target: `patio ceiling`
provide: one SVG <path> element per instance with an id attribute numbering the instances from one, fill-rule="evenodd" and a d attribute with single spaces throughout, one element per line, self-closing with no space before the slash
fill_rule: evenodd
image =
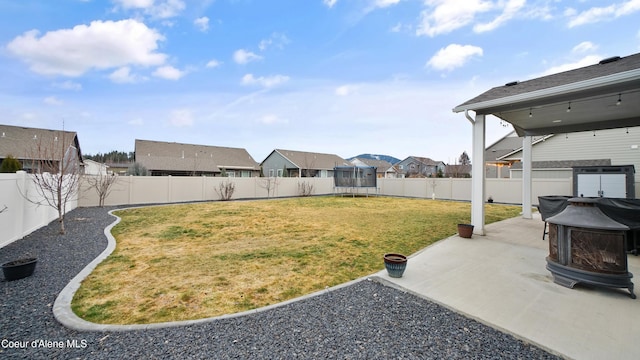
<path id="1" fill-rule="evenodd" d="M 537 135 L 640 126 L 640 53 L 624 57 L 608 58 L 595 65 L 521 82 L 513 82 L 490 90 L 454 108 L 454 113 L 471 110 L 480 115 L 493 115 L 512 124 L 519 135 Z"/>

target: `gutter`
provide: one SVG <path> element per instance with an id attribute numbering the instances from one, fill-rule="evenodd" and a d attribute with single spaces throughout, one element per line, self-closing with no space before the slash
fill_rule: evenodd
<path id="1" fill-rule="evenodd" d="M 522 94 L 514 95 L 497 99 L 489 100 L 477 103 L 458 106 L 451 110 L 457 113 L 471 109 L 482 109 L 514 104 L 520 102 L 538 100 L 554 96 L 583 91 L 590 90 L 613 85 L 617 85 L 623 82 L 636 81 L 640 80 L 640 68 L 601 77 L 544 89 L 528 92 Z"/>

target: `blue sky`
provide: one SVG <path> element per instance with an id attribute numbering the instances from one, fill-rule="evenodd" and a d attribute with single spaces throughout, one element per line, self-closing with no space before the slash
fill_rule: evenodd
<path id="1" fill-rule="evenodd" d="M 464 116 L 450 111 L 459 104 L 495 86 L 596 63 L 603 58 L 629 55 L 640 51 L 640 0 L 619 1 L 429 0 L 65 0 L 0 0 L 0 123 L 45 128 L 77 131 L 83 152 L 133 151 L 135 139 L 153 140 L 245 148 L 259 163 L 275 148 L 336 154 L 345 158 L 363 153 L 377 153 L 403 158 L 414 155 L 453 163 L 463 151 L 471 152 L 471 126 Z M 510 130 L 491 117 L 487 132 L 488 144 L 498 139 Z"/>

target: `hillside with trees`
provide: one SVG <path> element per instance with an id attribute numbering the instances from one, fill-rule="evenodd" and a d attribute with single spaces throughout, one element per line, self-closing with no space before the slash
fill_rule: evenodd
<path id="1" fill-rule="evenodd" d="M 113 150 L 113 151 L 107 153 L 101 154 L 103 153 L 98 153 L 94 155 L 87 154 L 83 154 L 83 158 L 91 160 L 102 163 L 113 164 L 134 162 L 134 152 L 127 152 L 117 151 Z"/>

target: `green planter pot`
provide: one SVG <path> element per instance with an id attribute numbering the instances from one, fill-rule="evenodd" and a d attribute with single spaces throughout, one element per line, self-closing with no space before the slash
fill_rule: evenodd
<path id="1" fill-rule="evenodd" d="M 34 271 L 36 266 L 37 260 L 36 258 L 26 258 L 12 261 L 2 264 L 2 268 L 5 279 L 8 281 L 18 280 L 32 275 Z"/>
<path id="2" fill-rule="evenodd" d="M 389 253 L 384 255 L 384 261 L 385 267 L 390 277 L 397 278 L 401 278 L 406 268 L 407 262 L 407 257 L 401 254 Z"/>

